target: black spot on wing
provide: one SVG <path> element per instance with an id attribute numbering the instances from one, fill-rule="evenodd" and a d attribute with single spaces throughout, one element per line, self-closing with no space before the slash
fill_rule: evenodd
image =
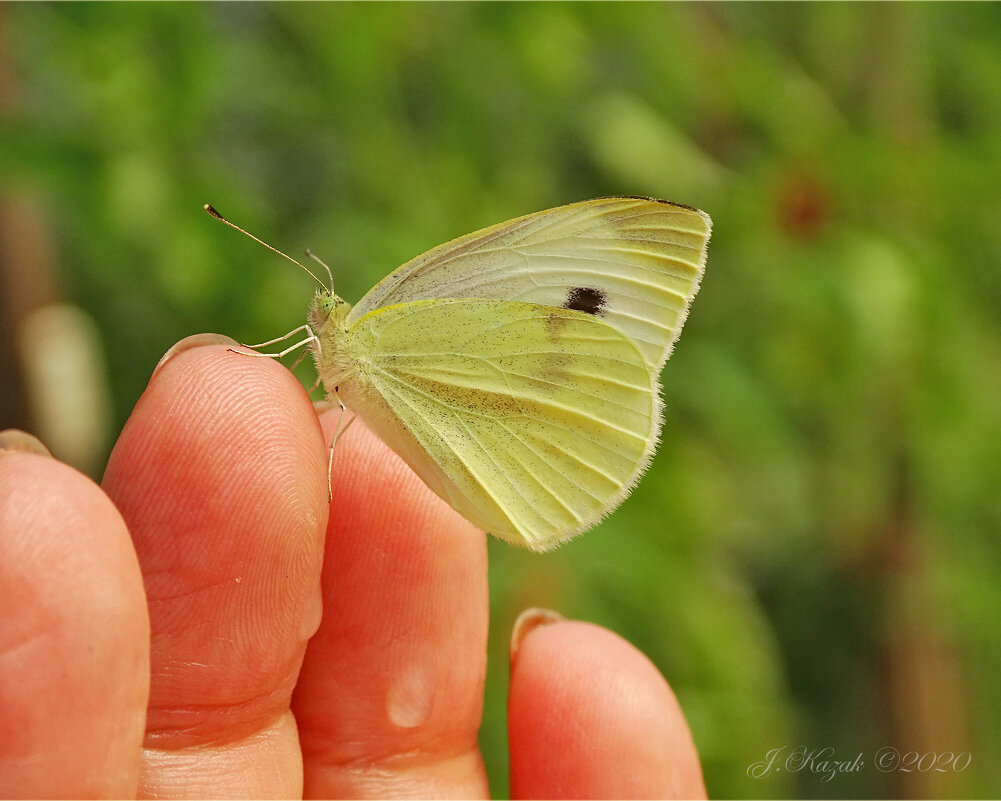
<path id="1" fill-rule="evenodd" d="M 572 287 L 569 292 L 563 304 L 563 308 L 580 311 L 597 316 L 601 315 L 607 304 L 607 298 L 604 292 L 596 288 L 590 287 Z"/>

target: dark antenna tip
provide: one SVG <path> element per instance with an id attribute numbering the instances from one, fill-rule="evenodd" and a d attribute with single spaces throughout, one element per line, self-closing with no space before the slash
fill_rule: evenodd
<path id="1" fill-rule="evenodd" d="M 215 218 L 221 221 L 225 221 L 225 219 L 214 207 L 207 203 L 203 205 L 203 210 Z"/>

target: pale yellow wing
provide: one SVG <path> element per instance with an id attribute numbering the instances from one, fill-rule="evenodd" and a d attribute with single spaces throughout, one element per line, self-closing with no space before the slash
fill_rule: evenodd
<path id="1" fill-rule="evenodd" d="M 646 362 L 659 371 L 676 341 L 703 273 L 712 220 L 705 213 L 685 206 L 648 198 L 610 197 L 576 203 L 521 217 L 459 238 L 431 250 L 398 268 L 367 293 L 347 317 L 348 326 L 378 308 L 424 299 L 441 298 L 478 298 L 516 300 L 595 313 L 635 342 Z"/>
<path id="2" fill-rule="evenodd" d="M 657 374 L 651 370 L 634 344 L 614 327 L 586 313 L 511 301 L 444 299 L 402 304 L 370 312 L 348 331 L 345 347 L 357 355 L 358 379 L 339 388 L 347 403 L 440 495 L 475 524 L 504 539 L 537 550 L 547 549 L 590 527 L 622 501 L 647 464 L 661 423 Z"/>

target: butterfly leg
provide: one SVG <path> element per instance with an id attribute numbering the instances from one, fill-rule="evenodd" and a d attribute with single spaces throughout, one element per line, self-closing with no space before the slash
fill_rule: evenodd
<path id="1" fill-rule="evenodd" d="M 258 352 L 242 355 L 280 359 L 297 349 L 313 343 L 320 353 L 321 344 L 319 339 L 309 326 L 304 324 L 283 336 L 272 340 L 254 345 L 247 345 L 243 346 L 256 350 L 256 349 L 280 342 L 285 340 L 301 331 L 305 331 L 308 335 L 305 339 L 301 340 L 277 353 L 258 353 Z M 298 361 L 293 366 L 297 365 Z"/>
<path id="2" fill-rule="evenodd" d="M 302 350 L 297 358 L 289 368 L 290 370 L 294 370 L 302 361 L 307 353 L 306 349 Z M 311 392 L 317 388 L 319 382 L 319 378 L 316 385 L 314 385 L 310 391 Z"/>
<path id="3" fill-rule="evenodd" d="M 252 345 L 243 345 L 246 347 L 257 349 L 269 346 L 288 339 L 296 334 L 305 331 L 309 336 L 306 341 L 316 338 L 308 324 L 304 324 L 279 337 L 260 343 Z"/>
<path id="4" fill-rule="evenodd" d="M 342 429 L 341 426 L 346 408 L 340 398 L 336 386 L 334 392 L 334 396 L 340 408 L 340 412 L 330 446 L 329 450 L 328 465 L 328 493 L 329 499 L 332 503 L 333 498 L 332 493 L 332 468 L 334 449 L 337 442 L 346 432 L 357 418 L 357 415 L 353 415 Z"/>

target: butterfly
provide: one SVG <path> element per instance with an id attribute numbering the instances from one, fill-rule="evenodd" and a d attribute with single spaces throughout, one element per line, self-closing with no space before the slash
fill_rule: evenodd
<path id="1" fill-rule="evenodd" d="M 704 272 L 711 218 L 698 209 L 657 199 L 621 196 L 579 202 L 520 217 L 447 242 L 402 265 L 377 284 L 354 307 L 325 287 L 315 294 L 304 328 L 324 388 L 364 421 L 437 494 L 478 527 L 512 543 L 538 551 L 548 550 L 592 527 L 625 499 L 649 464 L 658 441 L 662 420 L 659 375 L 680 333 Z"/>

